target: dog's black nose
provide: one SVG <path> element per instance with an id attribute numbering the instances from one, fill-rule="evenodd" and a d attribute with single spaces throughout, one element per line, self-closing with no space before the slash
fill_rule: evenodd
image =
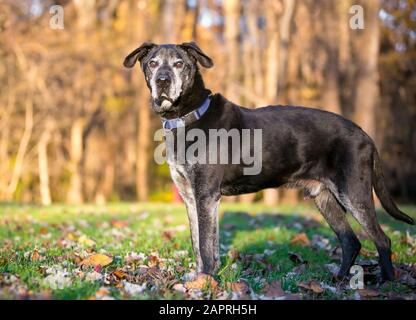
<path id="1" fill-rule="evenodd" d="M 170 77 L 168 75 L 164 74 L 159 74 L 156 79 L 156 83 L 158 86 L 162 86 L 165 87 L 169 85 L 170 85 L 171 81 Z"/>

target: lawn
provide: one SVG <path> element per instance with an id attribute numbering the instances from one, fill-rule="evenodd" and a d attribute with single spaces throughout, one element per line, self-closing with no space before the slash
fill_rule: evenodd
<path id="1" fill-rule="evenodd" d="M 380 285 L 378 281 L 379 272 L 375 248 L 355 222 L 351 221 L 363 245 L 363 249 L 356 262 L 365 270 L 365 290 L 352 290 L 348 283 L 334 281 L 333 275 L 340 262 L 340 252 L 336 238 L 315 208 L 307 203 L 301 206 L 267 207 L 255 204 L 221 204 L 220 211 L 221 270 L 212 278 L 206 277 L 193 278 L 195 263 L 192 252 L 186 212 L 182 204 L 144 203 L 120 203 L 103 206 L 88 205 L 76 206 L 55 205 L 47 207 L 12 204 L 0 204 L 0 299 L 234 299 L 238 298 L 255 299 L 416 299 L 416 228 L 394 220 L 380 210 L 379 217 L 383 228 L 393 242 L 393 259 L 397 272 L 397 281 Z M 416 218 L 416 207 L 404 206 L 402 210 Z"/>

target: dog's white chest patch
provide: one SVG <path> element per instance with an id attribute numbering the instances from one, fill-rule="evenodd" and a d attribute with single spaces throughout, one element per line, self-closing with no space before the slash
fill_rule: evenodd
<path id="1" fill-rule="evenodd" d="M 174 164 L 169 164 L 169 165 L 171 176 L 175 184 L 178 188 L 181 195 L 184 199 L 184 201 L 190 200 L 190 201 L 194 200 L 194 197 L 190 181 L 186 171 L 185 165 L 176 164 L 176 163 Z"/>

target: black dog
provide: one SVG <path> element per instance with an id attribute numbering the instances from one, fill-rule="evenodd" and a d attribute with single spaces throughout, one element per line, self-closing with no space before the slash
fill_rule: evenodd
<path id="1" fill-rule="evenodd" d="M 162 117 L 164 129 L 178 136 L 180 128 L 186 132 L 196 128 L 202 130 L 208 138 L 210 129 L 238 130 L 241 134 L 244 129 L 262 129 L 261 160 L 262 169 L 259 174 L 246 175 L 242 164 L 233 162 L 229 164 L 178 162 L 177 146 L 173 149 L 175 162 L 170 163 L 171 175 L 186 204 L 191 230 L 193 249 L 196 256 L 198 272 L 214 273 L 219 266 L 219 243 L 217 210 L 221 195 L 235 195 L 254 192 L 267 188 L 289 186 L 303 188 L 315 201 L 318 208 L 339 239 L 342 249 L 342 262 L 338 277 L 346 277 L 360 250 L 361 245 L 346 219 L 346 211 L 350 211 L 377 247 L 383 280 L 391 280 L 395 277 L 391 259 L 391 242 L 378 223 L 372 195 L 373 186 L 386 211 L 393 217 L 410 224 L 414 224 L 414 220 L 399 210 L 389 194 L 383 178 L 379 155 L 371 138 L 360 128 L 350 121 L 336 114 L 310 108 L 287 106 L 271 106 L 255 109 L 248 109 L 235 105 L 219 94 L 212 95 L 204 85 L 197 63 L 206 68 L 214 66 L 212 60 L 194 43 L 159 45 L 145 43 L 127 56 L 124 62 L 125 67 L 131 68 L 139 60 L 152 96 L 152 109 Z M 191 141 L 185 141 L 185 148 L 189 148 Z M 234 152 L 230 149 L 226 152 L 232 157 Z M 251 145 L 250 153 L 256 149 Z"/>

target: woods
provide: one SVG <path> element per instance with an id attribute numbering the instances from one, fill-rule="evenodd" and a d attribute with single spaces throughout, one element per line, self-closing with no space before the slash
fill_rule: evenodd
<path id="1" fill-rule="evenodd" d="M 397 200 L 416 203 L 416 132 L 416 97 L 415 0 L 389 0 L 332 1 L 328 0 L 269 0 L 185 1 L 160 0 L 16 1 L 7 0 L 0 3 L 0 160 L 0 201 L 16 201 L 49 204 L 56 201 L 77 204 L 85 202 L 102 203 L 121 200 L 156 201 L 171 201 L 174 195 L 167 165 L 158 166 L 153 159 L 155 131 L 160 128 L 160 121 L 149 109 L 149 95 L 142 75 L 136 70 L 127 70 L 121 65 L 125 56 L 144 41 L 180 43 L 193 40 L 214 59 L 214 69 L 203 71 L 206 84 L 213 92 L 220 92 L 233 102 L 253 108 L 274 104 L 304 105 L 339 113 L 356 122 L 375 140 L 383 160 L 388 187 Z M 230 198 L 229 201 L 262 201 L 267 204 L 296 203 L 302 196 L 295 190 L 282 189 Z M 50 27 L 52 5 L 62 5 L 64 16 L 64 29 L 54 29 Z M 363 8 L 364 28 L 351 28 L 351 19 L 359 13 L 352 5 Z"/>

